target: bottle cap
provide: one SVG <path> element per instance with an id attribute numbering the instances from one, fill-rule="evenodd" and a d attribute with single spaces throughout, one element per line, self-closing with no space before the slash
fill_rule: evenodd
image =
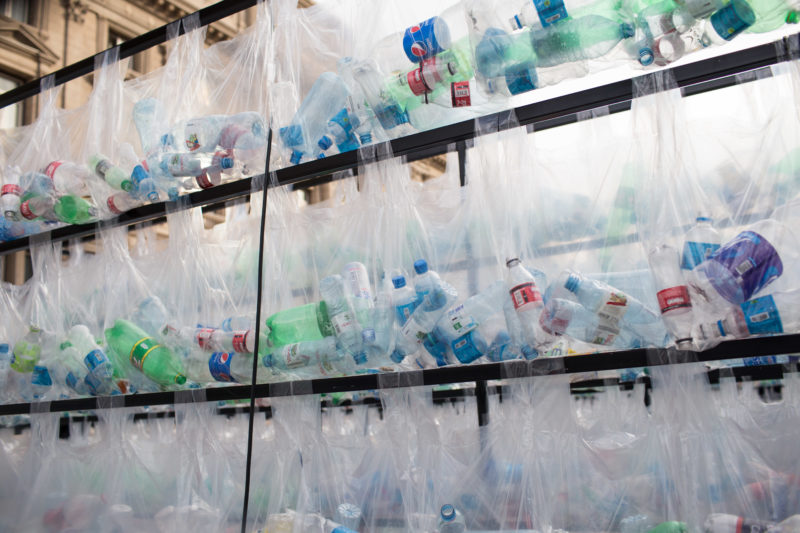
<path id="1" fill-rule="evenodd" d="M 709 223 L 713 221 L 711 217 L 703 216 L 699 216 L 696 218 L 696 222 L 709 222 Z"/>
<path id="2" fill-rule="evenodd" d="M 574 293 L 578 288 L 581 282 L 580 277 L 575 274 L 569 274 L 564 286 L 567 290 Z"/>
<path id="3" fill-rule="evenodd" d="M 786 23 L 794 24 L 800 22 L 800 12 L 796 11 L 792 11 L 787 14 L 786 21 Z"/>
<path id="4" fill-rule="evenodd" d="M 233 168 L 233 158 L 229 157 L 223 157 L 220 161 L 220 167 L 223 169 L 228 169 Z"/>
<path id="5" fill-rule="evenodd" d="M 445 522 L 454 521 L 456 514 L 454 506 L 451 504 L 444 504 L 441 509 L 441 517 Z"/>
<path id="6" fill-rule="evenodd" d="M 274 366 L 274 363 L 273 354 L 269 354 L 265 355 L 262 359 L 262 363 L 264 367 L 270 368 Z"/>
<path id="7" fill-rule="evenodd" d="M 318 145 L 323 151 L 329 149 L 332 145 L 333 143 L 331 139 L 326 135 L 327 136 L 323 136 L 318 142 Z"/>
<path id="8" fill-rule="evenodd" d="M 642 66 L 647 66 L 653 63 L 654 59 L 654 55 L 653 50 L 649 47 L 644 47 L 639 50 L 639 61 Z"/>
<path id="9" fill-rule="evenodd" d="M 402 287 L 406 286 L 406 281 L 404 276 L 400 275 L 401 276 L 396 276 L 392 277 L 392 281 L 393 285 L 396 289 L 402 288 Z"/>
<path id="10" fill-rule="evenodd" d="M 520 262 L 519 258 L 515 257 L 513 258 L 508 258 L 506 261 L 506 266 L 509 268 L 513 267 L 520 263 Z"/>
<path id="11" fill-rule="evenodd" d="M 176 384 L 181 385 L 185 384 L 187 380 L 187 379 L 184 375 L 180 374 L 176 375 L 174 380 Z"/>
<path id="12" fill-rule="evenodd" d="M 293 164 L 299 164 L 301 160 L 303 155 L 301 151 L 293 150 L 290 157 L 290 162 Z"/>
<path id="13" fill-rule="evenodd" d="M 420 259 L 415 261 L 413 267 L 414 265 L 415 272 L 420 275 L 425 274 L 428 270 L 428 265 L 425 259 Z"/>
<path id="14" fill-rule="evenodd" d="M 402 362 L 405 357 L 405 356 L 395 349 L 390 356 L 390 358 L 394 363 L 399 364 Z"/>

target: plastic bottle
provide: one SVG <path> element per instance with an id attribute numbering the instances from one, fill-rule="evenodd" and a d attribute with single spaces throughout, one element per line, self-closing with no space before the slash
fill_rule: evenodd
<path id="1" fill-rule="evenodd" d="M 706 260 L 687 274 L 688 285 L 692 291 L 692 301 L 711 308 L 722 309 L 729 303 L 737 305 L 742 303 L 783 275 L 786 265 L 796 265 L 800 246 L 791 229 L 775 220 L 765 219 L 754 224 L 720 248 Z"/>
<path id="2" fill-rule="evenodd" d="M 130 173 L 115 165 L 105 156 L 101 154 L 94 154 L 89 159 L 89 168 L 107 183 L 115 189 L 127 192 L 131 191 L 134 186 L 134 182 Z M 141 172 L 145 171 L 140 165 Z"/>
<path id="3" fill-rule="evenodd" d="M 549 1 L 539 0 L 526 0 L 521 7 L 519 12 L 510 19 L 510 27 L 512 31 L 528 27 L 535 30 L 544 28 L 561 21 L 569 17 L 582 8 L 593 4 L 596 0 L 553 0 Z"/>
<path id="4" fill-rule="evenodd" d="M 513 96 L 534 90 L 538 87 L 538 76 L 536 70 L 536 64 L 533 60 L 528 62 L 509 65 L 504 71 L 503 75 L 492 78 L 488 78 L 485 83 L 487 91 L 491 95 L 501 95 L 507 97 Z"/>
<path id="5" fill-rule="evenodd" d="M 365 265 L 359 262 L 351 262 L 344 266 L 342 273 L 345 294 L 351 303 L 355 312 L 357 320 L 363 329 L 372 329 L 371 320 L 371 312 L 374 306 L 372 293 L 368 274 Z"/>
<path id="6" fill-rule="evenodd" d="M 361 60 L 353 63 L 353 78 L 361 88 L 368 104 L 383 129 L 387 132 L 398 128 L 398 134 L 403 134 L 406 130 L 411 131 L 409 124 L 409 117 L 403 106 L 389 92 L 384 89 L 384 78 L 380 73 L 376 63 L 372 60 Z"/>
<path id="7" fill-rule="evenodd" d="M 144 204 L 142 201 L 125 192 L 118 192 L 106 198 L 106 204 L 109 210 L 114 214 L 121 214 Z"/>
<path id="8" fill-rule="evenodd" d="M 158 187 L 162 188 L 171 200 L 176 200 L 179 194 L 178 185 L 174 180 L 160 172 L 159 166 L 160 154 L 175 150 L 175 138 L 171 133 L 166 121 L 167 114 L 161 101 L 154 98 L 146 98 L 134 103 L 133 118 L 145 157 L 143 168 L 148 172 L 147 176 L 136 182 L 134 187 L 138 197 L 155 202 L 159 200 Z"/>
<path id="9" fill-rule="evenodd" d="M 647 530 L 647 533 L 687 533 L 688 531 L 687 525 L 683 522 L 673 521 L 667 521 L 659 524 L 654 527 Z"/>
<path id="10" fill-rule="evenodd" d="M 754 24 L 756 20 L 756 15 L 747 0 L 732 0 L 710 16 L 708 20 L 696 21 L 694 30 L 695 34 L 700 32 L 699 43 L 702 47 L 725 44 Z"/>
<path id="11" fill-rule="evenodd" d="M 366 355 L 363 350 L 362 331 L 351 305 L 345 297 L 342 277 L 338 274 L 321 279 L 320 284 L 320 293 L 327 306 L 328 313 L 337 341 L 344 351 L 353 357 L 357 364 L 366 363 Z"/>
<path id="12" fill-rule="evenodd" d="M 56 197 L 52 195 L 43 195 L 41 196 L 32 196 L 21 202 L 19 211 L 23 218 L 30 220 L 42 219 L 48 221 L 54 222 L 60 219 L 55 213 L 54 208 L 56 201 Z"/>
<path id="13" fill-rule="evenodd" d="M 220 132 L 219 145 L 226 150 L 249 151 L 255 151 L 264 148 L 266 144 L 266 130 L 262 116 L 258 113 L 254 112 L 242 112 L 227 117 L 224 121 L 224 126 Z"/>
<path id="14" fill-rule="evenodd" d="M 461 513 L 451 504 L 446 504 L 441 507 L 440 516 L 440 520 L 438 528 L 439 533 L 463 533 L 466 529 L 465 521 Z"/>
<path id="15" fill-rule="evenodd" d="M 218 151 L 211 153 L 204 152 L 176 153 L 165 153 L 161 155 L 161 159 L 160 166 L 162 171 L 176 177 L 199 176 L 202 172 L 216 167 L 219 171 L 233 167 L 233 160 L 230 154 L 226 151 Z"/>
<path id="16" fill-rule="evenodd" d="M 795 2 L 783 0 L 751 0 L 750 3 L 756 15 L 756 22 L 747 30 L 754 33 L 761 33 L 775 30 L 787 23 L 797 23 L 800 6 Z"/>
<path id="17" fill-rule="evenodd" d="M 721 247 L 721 238 L 719 233 L 713 226 L 713 220 L 709 217 L 701 216 L 696 218 L 696 224 L 686 233 L 681 262 L 681 268 L 685 270 L 691 270 L 707 259 Z"/>
<path id="18" fill-rule="evenodd" d="M 424 102 L 435 100 L 438 94 L 450 90 L 450 84 L 454 82 L 467 81 L 474 76 L 467 41 L 466 46 L 462 45 L 454 47 L 422 61 L 417 68 L 390 76 L 386 81 L 386 89 L 403 109 L 412 109 Z M 418 97 L 425 96 L 424 101 Z"/>
<path id="19" fill-rule="evenodd" d="M 11 368 L 20 373 L 30 373 L 39 360 L 41 355 L 42 331 L 38 328 L 31 325 L 24 338 L 16 343 L 13 348 L 13 361 L 11 364 Z"/>
<path id="20" fill-rule="evenodd" d="M 8 343 L 0 343 L 0 399 L 8 399 L 9 373 L 11 369 L 12 355 L 10 347 Z"/>
<path id="21" fill-rule="evenodd" d="M 395 349 L 391 356 L 392 360 L 399 363 L 407 356 L 417 352 L 421 346 L 426 340 L 430 341 L 429 334 L 434 330 L 437 322 L 448 308 L 457 299 L 457 293 L 451 286 L 447 286 L 445 292 L 448 297 L 446 304 L 438 309 L 432 310 L 427 309 L 423 305 L 416 308 L 406 321 L 397 320 L 403 324 L 396 336 L 396 344 Z M 416 295 L 412 290 L 410 295 L 403 300 L 416 300 Z M 395 279 L 400 278 L 404 281 L 402 275 L 392 279 L 395 284 Z M 398 314 L 398 319 L 406 314 Z M 432 346 L 436 342 L 431 342 Z"/>
<path id="22" fill-rule="evenodd" d="M 374 338 L 370 339 L 368 334 L 363 338 L 365 350 L 370 363 L 380 363 L 382 359 L 392 354 L 394 345 L 394 328 L 396 312 L 392 300 L 391 284 L 384 277 L 380 285 L 380 289 L 376 297 L 371 319 L 370 327 L 374 333 Z"/>
<path id="23" fill-rule="evenodd" d="M 340 154 L 352 150 L 358 149 L 360 145 L 355 133 L 356 129 L 359 125 L 358 119 L 350 116 L 347 107 L 342 109 L 328 121 L 326 134 L 323 135 L 318 142 L 319 147 L 324 151 L 328 151 L 335 144 Z"/>
<path id="24" fill-rule="evenodd" d="M 80 395 L 84 396 L 92 394 L 90 386 L 86 379 L 89 373 L 81 358 L 79 350 L 67 339 L 60 346 L 60 352 L 59 368 L 56 379 Z"/>
<path id="25" fill-rule="evenodd" d="M 55 369 L 52 358 L 42 358 L 34 367 L 31 373 L 30 381 L 32 397 L 36 401 L 55 399 L 57 396 L 57 388 L 53 387 L 53 381 L 52 377 Z"/>
<path id="26" fill-rule="evenodd" d="M 253 353 L 248 354 L 233 352 L 213 352 L 209 358 L 208 363 L 209 371 L 214 380 L 221 382 L 233 383 L 250 384 L 252 380 Z"/>
<path id="27" fill-rule="evenodd" d="M 531 32 L 532 45 L 538 57 L 537 66 L 542 67 L 548 67 L 570 62 L 592 59 L 608 54 L 621 40 L 634 36 L 635 32 L 633 25 L 626 23 L 619 23 L 598 15 L 587 15 L 582 17 L 567 19 L 562 23 Z"/>
<path id="28" fill-rule="evenodd" d="M 707 533 L 750 533 L 771 531 L 772 524 L 764 522 L 750 520 L 733 515 L 718 513 L 713 513 L 708 516 L 704 524 L 704 531 Z"/>
<path id="29" fill-rule="evenodd" d="M 506 265 L 508 269 L 507 276 L 507 286 L 511 301 L 520 323 L 525 341 L 531 348 L 538 344 L 537 334 L 537 326 L 539 322 L 539 318 L 544 308 L 544 302 L 540 291 L 536 284 L 534 276 L 523 266 L 518 258 L 507 259 Z"/>
<path id="30" fill-rule="evenodd" d="M 392 277 L 392 282 L 394 289 L 392 295 L 392 302 L 394 306 L 398 323 L 401 326 L 405 324 L 419 304 L 416 292 L 406 285 L 406 280 L 404 276 L 400 275 Z"/>
<path id="31" fill-rule="evenodd" d="M 322 339 L 310 341 L 304 341 L 274 348 L 262 358 L 262 364 L 266 367 L 275 367 L 286 370 L 291 370 L 304 367 L 319 365 L 324 365 L 342 358 L 343 354 L 337 349 L 335 337 L 326 337 Z"/>
<path id="32" fill-rule="evenodd" d="M 766 335 L 797 331 L 800 327 L 800 288 L 785 292 L 777 292 L 748 300 L 740 305 L 729 307 L 719 321 L 703 323 L 698 326 L 699 336 L 702 340 L 713 340 L 728 336 L 742 338 L 751 335 Z"/>
<path id="33" fill-rule="evenodd" d="M 312 303 L 301 306 L 280 311 L 267 318 L 266 323 L 270 330 L 268 338 L 272 346 L 283 346 L 307 340 L 315 340 L 334 335 L 334 330 L 328 315 L 327 307 L 324 301 L 317 303 Z"/>
<path id="34" fill-rule="evenodd" d="M 226 117 L 222 115 L 210 115 L 208 116 L 196 117 L 186 121 L 183 128 L 183 148 L 191 152 L 213 152 L 219 144 L 222 129 L 225 125 Z"/>
<path id="35" fill-rule="evenodd" d="M 109 346 L 122 358 L 127 357 L 131 364 L 152 380 L 163 386 L 182 385 L 187 381 L 182 365 L 169 349 L 155 341 L 136 325 L 123 319 L 117 319 L 113 327 L 105 330 L 105 336 Z"/>
<path id="36" fill-rule="evenodd" d="M 686 11 L 680 11 L 681 16 L 675 17 L 676 5 L 672 0 L 663 0 L 647 6 L 635 16 L 635 34 L 630 43 L 630 47 L 634 55 L 644 67 L 654 63 L 657 65 L 662 66 L 678 60 L 683 56 L 686 50 L 686 44 L 682 38 L 681 33 L 689 28 L 685 27 Z M 689 23 L 693 22 L 693 18 L 689 15 Z M 681 26 L 681 30 L 676 27 L 676 23 Z"/>
<path id="37" fill-rule="evenodd" d="M 297 165 L 305 157 L 313 157 L 321 151 L 318 143 L 325 134 L 327 129 L 328 121 L 338 114 L 346 106 L 348 95 L 347 88 L 344 83 L 336 74 L 329 72 L 323 72 L 316 81 L 304 99 L 289 126 L 284 127 L 279 130 L 279 136 L 285 147 L 291 151 L 290 162 Z"/>
<path id="38" fill-rule="evenodd" d="M 70 194 L 80 196 L 85 196 L 89 194 L 87 183 L 89 176 L 87 169 L 83 166 L 69 161 L 53 161 L 41 172 L 52 180 L 55 190 L 62 194 Z"/>
<path id="39" fill-rule="evenodd" d="M 408 59 L 413 63 L 417 63 L 430 58 L 451 47 L 451 36 L 449 27 L 444 17 L 434 16 L 420 23 L 410 27 L 405 30 L 402 43 L 404 51 Z"/>
<path id="40" fill-rule="evenodd" d="M 638 348 L 646 343 L 622 328 L 620 323 L 601 320 L 577 302 L 561 298 L 550 297 L 539 319 L 540 328 L 547 334 L 556 336 L 565 335 L 580 341 L 603 346 L 611 346 L 621 349 Z"/>
<path id="41" fill-rule="evenodd" d="M 87 201 L 79 196 L 71 195 L 65 195 L 58 198 L 53 207 L 53 211 L 58 219 L 63 222 L 71 224 L 84 224 L 92 221 L 96 219 L 98 214 L 97 209 Z"/>
<path id="42" fill-rule="evenodd" d="M 770 533 L 800 533 L 800 514 L 795 514 L 784 520 L 775 526 L 770 528 L 768 531 Z"/>
<path id="43" fill-rule="evenodd" d="M 75 325 L 68 332 L 68 340 L 77 350 L 81 361 L 88 370 L 88 374 L 85 378 L 87 383 L 94 394 L 103 395 L 111 394 L 114 390 L 114 368 L 108 357 L 95 340 L 89 329 L 84 325 Z"/>
<path id="44" fill-rule="evenodd" d="M 435 271 L 429 270 L 427 262 L 423 259 L 419 259 L 414 262 L 414 270 L 417 275 L 415 279 L 414 287 L 417 297 L 418 305 L 423 305 L 428 311 L 434 311 L 443 307 L 447 302 L 448 298 L 439 275 Z"/>
<path id="45" fill-rule="evenodd" d="M 646 307 L 636 299 L 613 287 L 603 282 L 585 277 L 574 271 L 564 271 L 559 280 L 559 284 L 574 294 L 578 301 L 588 310 L 596 315 L 599 320 L 607 322 L 613 326 L 623 323 L 638 324 L 647 324 L 659 321 L 659 316 Z"/>
<path id="46" fill-rule="evenodd" d="M 675 337 L 677 346 L 688 348 L 691 342 L 691 332 L 693 321 L 692 306 L 688 289 L 679 264 L 679 256 L 677 250 L 667 245 L 661 245 L 652 249 L 648 256 L 650 266 L 656 285 L 657 297 L 662 319 L 670 333 Z"/>
<path id="47" fill-rule="evenodd" d="M 337 62 L 337 71 L 340 77 L 346 85 L 350 94 L 348 99 L 347 112 L 353 122 L 353 130 L 361 145 L 366 145 L 372 142 L 373 138 L 373 131 L 378 128 L 377 120 L 369 108 L 369 98 L 365 93 L 363 88 L 356 78 L 355 70 L 357 62 L 351 57 L 344 57 Z"/>
<path id="48" fill-rule="evenodd" d="M 19 174 L 13 169 L 4 176 L 4 182 L 0 191 L 0 207 L 5 219 L 12 221 L 18 221 L 21 219 L 19 212 L 21 201 L 22 190 L 19 183 Z"/>

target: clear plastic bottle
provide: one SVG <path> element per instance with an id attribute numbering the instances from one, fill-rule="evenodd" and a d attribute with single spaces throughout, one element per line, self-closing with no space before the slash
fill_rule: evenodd
<path id="1" fill-rule="evenodd" d="M 423 259 L 419 259 L 414 262 L 414 269 L 417 275 L 415 279 L 414 287 L 417 297 L 418 305 L 423 305 L 427 311 L 434 311 L 443 307 L 447 302 L 448 298 L 441 279 L 435 271 L 429 270 L 427 262 Z"/>
<path id="2" fill-rule="evenodd" d="M 339 344 L 359 365 L 366 361 L 366 355 L 363 350 L 362 331 L 351 305 L 344 295 L 343 278 L 339 275 L 334 275 L 321 279 L 320 284 L 320 293 L 327 306 L 329 317 Z"/>
<path id="3" fill-rule="evenodd" d="M 367 102 L 383 129 L 388 132 L 394 130 L 398 136 L 413 130 L 409 125 L 409 117 L 405 109 L 388 91 L 384 90 L 384 79 L 381 75 L 376 63 L 372 60 L 359 60 L 353 66 L 353 77 L 362 89 Z"/>
<path id="4" fill-rule="evenodd" d="M 401 326 L 405 324 L 419 304 L 416 292 L 407 286 L 405 277 L 401 275 L 392 277 L 392 282 L 394 289 L 392 295 L 392 302 L 394 306 L 398 323 Z"/>
<path id="5" fill-rule="evenodd" d="M 457 298 L 457 293 L 453 287 L 448 285 L 444 287 L 447 300 L 444 306 L 434 310 L 429 310 L 422 306 L 417 307 L 410 316 L 403 324 L 396 336 L 396 344 L 392 359 L 397 362 L 402 361 L 404 357 L 416 353 L 425 341 L 429 339 L 429 334 L 434 331 L 437 322 Z M 411 291 L 411 299 L 416 300 L 416 293 Z"/>
<path id="6" fill-rule="evenodd" d="M 119 192 L 107 197 L 106 204 L 111 213 L 118 215 L 140 206 L 144 204 L 142 201 L 132 196 L 126 192 Z"/>
<path id="7" fill-rule="evenodd" d="M 8 389 L 10 383 L 9 374 L 11 370 L 11 366 L 12 356 L 11 349 L 8 343 L 0 343 L 0 400 L 9 400 Z"/>
<path id="8" fill-rule="evenodd" d="M 693 323 L 692 306 L 689 291 L 680 268 L 678 251 L 668 245 L 661 245 L 652 249 L 648 256 L 650 266 L 656 285 L 657 297 L 662 318 L 668 330 L 674 337 L 678 346 L 688 348 L 691 344 L 691 331 Z"/>
<path id="9" fill-rule="evenodd" d="M 264 367 L 274 367 L 286 370 L 291 370 L 299 368 L 320 365 L 325 365 L 343 358 L 343 353 L 337 349 L 335 337 L 326 337 L 322 339 L 310 341 L 304 341 L 283 346 L 271 348 L 270 352 L 261 359 Z"/>
<path id="10" fill-rule="evenodd" d="M 524 93 L 538 88 L 538 76 L 536 70 L 536 65 L 534 61 L 519 63 L 507 66 L 502 75 L 487 79 L 485 83 L 488 92 L 492 95 L 501 95 L 505 97 L 509 97 Z"/>
<path id="11" fill-rule="evenodd" d="M 510 21 L 510 27 L 512 31 L 528 27 L 535 30 L 543 28 L 567 18 L 582 8 L 594 4 L 596 0 L 553 0 L 549 1 L 537 0 L 526 0 L 520 9 L 518 13 L 513 16 Z"/>
<path id="12" fill-rule="evenodd" d="M 525 341 L 529 347 L 535 347 L 541 339 L 537 339 L 537 326 L 544 307 L 543 299 L 534 277 L 521 263 L 520 258 L 512 258 L 507 260 L 506 265 L 508 269 L 507 276 L 507 285 L 510 298 L 520 323 Z"/>
<path id="13" fill-rule="evenodd" d="M 0 204 L 4 218 L 10 221 L 19 221 L 21 218 L 19 212 L 21 202 L 22 190 L 19 183 L 19 173 L 12 169 L 4 177 L 4 181 L 0 193 Z"/>
<path id="14" fill-rule="evenodd" d="M 20 205 L 20 213 L 24 219 L 31 220 L 41 219 L 52 222 L 60 220 L 53 209 L 57 200 L 55 196 L 51 195 L 44 195 L 42 196 L 34 196 L 24 200 Z"/>
<path id="15" fill-rule="evenodd" d="M 778 334 L 786 332 L 795 332 L 800 330 L 800 288 L 785 292 L 777 292 L 751 299 L 738 306 L 730 306 L 719 321 L 701 323 L 698 327 L 698 335 L 701 340 L 715 340 L 727 336 L 742 338 L 752 335 L 761 335 Z"/>
<path id="16" fill-rule="evenodd" d="M 213 152 L 219 144 L 221 133 L 226 121 L 226 117 L 222 115 L 209 115 L 207 116 L 195 117 L 186 121 L 183 127 L 183 148 L 191 152 Z"/>
<path id="17" fill-rule="evenodd" d="M 90 387 L 86 380 L 89 373 L 80 356 L 80 352 L 68 339 L 61 344 L 60 349 L 61 350 L 59 363 L 60 367 L 56 373 L 57 377 L 56 380 L 63 383 L 70 389 L 83 396 L 92 394 Z"/>
<path id="18" fill-rule="evenodd" d="M 451 504 L 446 504 L 441 507 L 440 514 L 440 520 L 438 528 L 438 533 L 462 533 L 467 530 L 463 515 Z"/>
<path id="19" fill-rule="evenodd" d="M 351 303 L 355 311 L 357 320 L 363 329 L 372 329 L 371 320 L 371 315 L 374 305 L 372 292 L 368 273 L 365 265 L 359 262 L 350 262 L 344 266 L 342 272 L 345 294 Z"/>
<path id="20" fill-rule="evenodd" d="M 262 116 L 255 112 L 243 112 L 227 117 L 224 122 L 224 126 L 220 132 L 219 145 L 226 150 L 245 151 L 249 152 L 261 150 L 266 146 L 266 130 Z"/>
<path id="21" fill-rule="evenodd" d="M 13 361 L 11 364 L 11 368 L 20 373 L 30 373 L 40 358 L 41 354 L 42 333 L 40 329 L 34 326 L 30 326 L 24 338 L 16 343 L 13 348 Z"/>
<path id="22" fill-rule="evenodd" d="M 574 271 L 566 271 L 560 276 L 558 286 L 562 286 L 575 295 L 578 301 L 588 310 L 596 315 L 599 320 L 607 322 L 613 326 L 617 326 L 624 322 L 632 324 L 647 324 L 659 321 L 659 316 L 633 297 L 605 283 L 598 280 L 587 278 Z"/>
<path id="23" fill-rule="evenodd" d="M 60 193 L 72 194 L 79 196 L 86 196 L 90 193 L 87 184 L 89 178 L 89 174 L 85 166 L 69 161 L 60 160 L 49 163 L 42 173 L 49 177 L 53 182 L 54 188 Z"/>
<path id="24" fill-rule="evenodd" d="M 772 31 L 779 28 L 787 23 L 797 23 L 800 10 L 800 5 L 796 1 L 778 0 L 751 0 L 751 5 L 756 15 L 756 21 L 749 29 L 750 32 L 757 33 Z"/>
<path id="25" fill-rule="evenodd" d="M 114 390 L 114 369 L 110 360 L 98 344 L 86 325 L 74 325 L 68 332 L 68 340 L 77 350 L 81 361 L 88 371 L 85 380 L 93 394 L 104 395 L 111 394 Z"/>
<path id="26" fill-rule="evenodd" d="M 214 380 L 220 382 L 233 383 L 250 384 L 252 380 L 252 368 L 254 355 L 250 353 L 227 352 L 221 351 L 212 353 L 208 360 L 208 368 L 210 373 Z"/>
<path id="27" fill-rule="evenodd" d="M 619 349 L 638 348 L 648 344 L 658 345 L 659 339 L 645 340 L 627 330 L 622 328 L 619 322 L 601 320 L 577 302 L 561 298 L 550 297 L 540 317 L 540 326 L 543 331 L 550 335 L 556 336 L 565 335 L 577 340 L 602 346 L 612 346 Z"/>
<path id="28" fill-rule="evenodd" d="M 356 136 L 356 129 L 359 125 L 358 118 L 350 116 L 347 108 L 344 108 L 328 121 L 327 132 L 322 136 L 318 142 L 319 148 L 327 153 L 334 144 L 340 154 L 349 151 L 358 149 L 360 145 L 358 138 Z"/>
<path id="29" fill-rule="evenodd" d="M 696 224 L 686 233 L 681 262 L 681 268 L 685 270 L 691 270 L 707 259 L 721 247 L 721 237 L 719 233 L 713 226 L 713 221 L 710 217 L 700 216 L 696 218 Z"/>
<path id="30" fill-rule="evenodd" d="M 750 520 L 734 515 L 718 513 L 713 513 L 708 516 L 704 524 L 704 529 L 705 533 L 726 533 L 763 532 L 773 531 L 769 528 L 774 524 Z"/>
<path id="31" fill-rule="evenodd" d="M 632 24 L 620 23 L 598 15 L 586 15 L 582 17 L 567 19 L 562 23 L 531 32 L 532 45 L 538 57 L 537 63 L 538 67 L 549 67 L 570 62 L 592 59 L 603 56 L 608 53 L 623 40 L 635 36 L 635 30 Z"/>
<path id="32" fill-rule="evenodd" d="M 705 307 L 709 310 L 723 309 L 730 304 L 739 305 L 780 278 L 785 289 L 787 284 L 796 281 L 796 276 L 786 276 L 785 272 L 792 273 L 792 269 L 787 270 L 789 265 L 796 265 L 800 248 L 796 237 L 790 228 L 772 219 L 765 219 L 754 224 L 721 247 L 708 259 L 687 273 L 687 281 L 692 294 L 692 302 Z"/>

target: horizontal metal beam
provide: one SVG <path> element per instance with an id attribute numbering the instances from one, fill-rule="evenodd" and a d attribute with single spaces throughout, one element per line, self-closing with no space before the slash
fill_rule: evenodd
<path id="1" fill-rule="evenodd" d="M 420 386 L 426 386 L 551 375 L 595 372 L 676 364 L 800 353 L 800 334 L 792 334 L 727 341 L 704 352 L 682 351 L 670 348 L 660 349 L 642 349 L 548 358 L 542 357 L 530 361 L 518 360 L 504 362 L 444 367 L 417 371 L 360 375 L 265 384 L 243 385 L 173 392 L 148 393 L 99 399 L 95 397 L 54 401 L 44 404 L 23 403 L 0 405 L 0 416 L 46 411 L 57 412 L 93 410 L 104 407 L 138 407 L 200 401 L 223 401 L 248 399 L 253 391 L 256 398 L 278 397 L 296 395 L 349 392 Z M 740 377 L 748 372 L 753 372 L 754 379 L 760 379 L 758 366 L 734 370 Z"/>

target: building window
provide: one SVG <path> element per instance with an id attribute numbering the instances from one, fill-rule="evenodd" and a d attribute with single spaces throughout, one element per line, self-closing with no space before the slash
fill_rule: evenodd
<path id="1" fill-rule="evenodd" d="M 0 0 L 0 14 L 23 23 L 29 23 L 29 0 Z"/>
<path id="2" fill-rule="evenodd" d="M 12 105 L 0 109 L 0 128 L 5 129 L 17 127 L 21 124 L 22 112 L 22 102 L 19 102 Z M 0 73 L 0 94 L 20 86 L 20 81 Z"/>
<path id="3" fill-rule="evenodd" d="M 136 53 L 131 59 L 130 69 L 136 73 L 144 73 L 145 71 L 143 61 L 144 58 L 143 53 Z M 128 40 L 128 38 L 113 30 L 109 30 L 108 39 L 108 48 L 113 48 Z"/>

